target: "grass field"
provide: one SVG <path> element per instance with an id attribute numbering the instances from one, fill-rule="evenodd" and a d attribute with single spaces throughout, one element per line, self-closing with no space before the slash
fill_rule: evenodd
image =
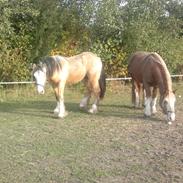
<path id="1" fill-rule="evenodd" d="M 82 95 L 80 90 L 71 90 L 67 89 L 65 93 L 65 100 L 66 108 L 69 114 L 65 119 L 57 119 L 52 112 L 55 106 L 55 101 L 53 93 L 49 90 L 44 96 L 38 96 L 33 88 L 29 87 L 20 87 L 17 89 L 0 89 L 0 183 L 154 183 L 170 183 L 183 182 L 183 104 L 183 83 L 177 83 L 174 88 L 178 88 L 177 92 L 176 115 L 177 119 L 175 123 L 171 125 L 167 125 L 160 110 L 156 115 L 149 119 L 143 118 L 143 109 L 132 109 L 130 99 L 130 86 L 113 86 L 113 90 L 109 89 L 106 95 L 100 106 L 100 112 L 96 115 L 92 115 L 80 110 L 78 106 Z"/>

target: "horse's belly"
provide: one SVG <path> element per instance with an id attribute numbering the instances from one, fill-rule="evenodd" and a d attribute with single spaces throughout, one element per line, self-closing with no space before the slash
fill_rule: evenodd
<path id="1" fill-rule="evenodd" d="M 143 81 L 142 77 L 143 78 L 141 71 L 140 73 L 133 72 L 132 71 L 131 76 L 136 82 L 142 83 Z"/>
<path id="2" fill-rule="evenodd" d="M 85 75 L 85 72 L 81 72 L 83 73 L 71 73 L 68 78 L 67 80 L 67 84 L 68 83 L 72 84 L 77 83 L 84 79 Z"/>

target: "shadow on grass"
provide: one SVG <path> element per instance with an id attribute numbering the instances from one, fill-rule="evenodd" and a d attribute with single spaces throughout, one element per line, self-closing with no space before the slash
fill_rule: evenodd
<path id="1" fill-rule="evenodd" d="M 14 102 L 16 101 L 10 102 L 4 102 L 0 103 L 0 114 L 1 112 L 8 113 L 21 114 L 30 116 L 45 117 L 50 117 L 56 119 L 57 119 L 57 116 L 54 115 L 53 111 L 56 105 L 56 102 L 54 101 L 44 101 L 38 100 L 36 101 L 26 101 L 26 103 L 22 102 Z M 65 103 L 66 109 L 68 111 L 80 113 L 87 113 L 81 110 L 80 111 L 79 105 L 78 103 L 74 103 L 70 102 L 72 103 Z"/>
<path id="2" fill-rule="evenodd" d="M 36 101 L 16 102 L 17 101 L 9 102 L 4 102 L 0 103 L 0 112 L 19 114 L 30 116 L 47 118 L 58 119 L 53 113 L 56 103 L 55 101 L 46 101 L 38 100 Z M 96 116 L 100 116 L 105 118 L 112 117 L 116 117 L 124 119 L 135 120 L 140 119 L 138 120 L 150 121 L 154 121 L 158 122 L 161 121 L 158 117 L 146 118 L 143 115 L 143 108 L 139 108 L 137 109 L 132 106 L 126 105 L 118 105 L 116 104 L 106 105 L 103 104 L 99 106 L 99 111 L 96 115 Z M 71 102 L 66 102 L 65 105 L 68 112 L 78 113 L 78 115 L 81 114 L 90 114 L 85 111 L 86 110 L 81 110 L 79 107 L 79 103 Z"/>
<path id="3" fill-rule="evenodd" d="M 134 120 L 142 120 L 148 122 L 162 122 L 163 120 L 164 119 L 160 119 L 158 115 L 154 115 L 150 117 L 145 117 L 144 114 L 144 107 L 135 108 L 134 106 L 128 105 L 113 104 L 111 105 L 100 105 L 103 106 L 101 107 L 106 109 L 104 112 L 103 108 L 97 115 L 99 116 L 106 117 L 119 117 L 123 119 Z M 111 109 L 111 110 L 108 109 L 112 108 Z M 119 110 L 116 110 L 117 109 Z"/>
<path id="4" fill-rule="evenodd" d="M 144 109 L 144 107 L 140 107 L 136 108 L 134 106 L 130 105 L 126 105 L 122 104 L 124 105 L 118 104 L 107 104 L 103 105 L 105 104 L 100 104 L 100 106 L 105 107 L 111 107 L 124 108 L 129 109 L 142 110 Z"/>

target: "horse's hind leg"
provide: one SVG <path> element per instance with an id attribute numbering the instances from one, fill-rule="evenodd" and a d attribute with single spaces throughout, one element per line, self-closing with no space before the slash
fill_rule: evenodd
<path id="1" fill-rule="evenodd" d="M 89 103 L 89 101 L 91 97 L 91 92 L 89 91 L 87 91 L 80 103 L 80 108 L 86 109 L 87 111 L 87 107 Z"/>
<path id="2" fill-rule="evenodd" d="M 151 90 L 150 86 L 147 86 L 149 85 L 145 83 L 144 86 L 144 88 L 146 93 L 145 104 L 144 114 L 146 117 L 150 117 L 152 113 L 151 106 L 152 101 Z"/>
<path id="3" fill-rule="evenodd" d="M 137 108 L 140 107 L 140 97 L 141 85 L 136 82 L 137 81 L 132 80 L 132 103 L 136 109 Z"/>
<path id="4" fill-rule="evenodd" d="M 97 113 L 98 111 L 98 106 L 100 98 L 98 93 L 98 95 L 94 94 L 95 98 L 94 103 L 93 102 L 92 107 L 87 111 L 90 113 Z"/>
<path id="5" fill-rule="evenodd" d="M 157 94 L 158 90 L 157 92 L 157 87 L 154 87 L 152 92 L 152 96 L 151 107 L 152 114 L 155 114 L 157 112 L 156 108 Z"/>
<path id="6" fill-rule="evenodd" d="M 87 108 L 89 102 L 90 96 L 91 95 L 88 95 L 86 94 L 83 98 L 80 103 L 80 108 L 88 109 Z"/>
<path id="7" fill-rule="evenodd" d="M 91 97 L 91 87 L 87 79 L 85 80 L 86 92 L 83 98 L 80 103 L 80 108 L 83 108 L 87 110 L 87 109 L 89 102 L 89 101 Z"/>
<path id="8" fill-rule="evenodd" d="M 97 113 L 98 111 L 98 106 L 100 98 L 100 88 L 99 84 L 98 79 L 97 80 L 93 80 L 91 85 L 92 87 L 92 92 L 95 98 L 94 102 L 91 107 L 88 111 L 88 112 L 93 113 Z"/>

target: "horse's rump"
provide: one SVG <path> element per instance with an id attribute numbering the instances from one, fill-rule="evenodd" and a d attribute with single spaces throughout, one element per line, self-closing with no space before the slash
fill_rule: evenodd
<path id="1" fill-rule="evenodd" d="M 132 78 L 133 79 L 137 82 L 141 83 L 146 82 L 151 86 L 157 86 L 160 81 L 165 82 L 166 86 L 172 85 L 171 84 L 171 80 L 169 72 L 163 60 L 159 54 L 152 52 L 136 52 L 136 53 L 132 55 L 132 56 L 129 60 L 128 71 Z"/>
<path id="2" fill-rule="evenodd" d="M 70 83 L 76 83 L 82 80 L 87 76 L 87 78 L 90 78 L 95 76 L 96 75 L 101 72 L 102 68 L 102 64 L 101 59 L 94 54 L 90 52 L 84 52 L 80 54 L 70 57 L 66 57 L 66 59 L 68 62 L 68 75 L 67 82 Z M 98 78 L 100 77 L 98 76 L 97 76 Z"/>

